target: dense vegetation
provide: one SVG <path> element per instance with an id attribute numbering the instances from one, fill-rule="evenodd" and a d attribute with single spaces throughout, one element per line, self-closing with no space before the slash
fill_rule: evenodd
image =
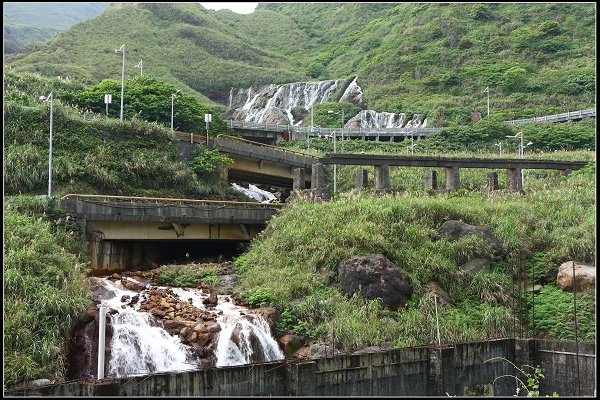
<path id="1" fill-rule="evenodd" d="M 78 227 L 62 223 L 55 202 L 27 197 L 14 197 L 7 200 L 3 208 L 4 214 L 3 232 L 4 242 L 3 279 L 4 289 L 3 310 L 4 346 L 4 382 L 5 388 L 23 380 L 45 378 L 52 380 L 63 380 L 65 376 L 66 350 L 71 329 L 90 303 L 90 290 L 82 270 L 85 257 L 82 242 L 73 238 L 79 238 Z"/>
<path id="2" fill-rule="evenodd" d="M 357 76 L 372 110 L 427 115 L 431 125 L 451 127 L 418 143 L 417 153 L 497 157 L 495 143 L 502 141 L 505 156 L 516 155 L 517 140 L 505 138 L 522 132 L 536 158 L 595 160 L 595 120 L 561 124 L 505 125 L 503 120 L 595 107 L 595 10 L 593 4 L 542 4 L 262 3 L 254 13 L 242 16 L 228 11 L 213 12 L 191 3 L 113 3 L 97 18 L 79 24 L 32 51 L 6 59 L 4 106 L 5 135 L 4 186 L 10 201 L 4 208 L 5 264 L 5 385 L 39 377 L 61 378 L 64 367 L 63 346 L 69 327 L 90 301 L 83 279 L 81 245 L 53 223 L 58 213 L 53 203 L 16 195 L 45 193 L 48 179 L 48 104 L 38 100 L 41 95 L 54 94 L 53 182 L 55 196 L 71 192 L 199 198 L 243 197 L 218 179 L 218 169 L 232 161 L 215 151 L 197 151 L 189 164 L 179 162 L 176 142 L 170 131 L 171 95 L 180 89 L 182 94 L 175 99 L 175 129 L 204 133 L 203 113 L 213 112 L 212 135 L 226 128 L 216 114 L 225 109 L 230 87 Z M 327 340 L 347 351 L 371 345 L 399 347 L 436 342 L 435 304 L 424 288 L 431 280 L 448 292 L 453 304 L 438 307 L 441 340 L 447 342 L 521 336 L 574 339 L 572 295 L 554 286 L 558 264 L 568 260 L 595 262 L 595 168 L 594 164 L 566 176 L 554 171 L 525 171 L 526 197 L 503 191 L 489 196 L 485 190 L 487 170 L 461 170 L 462 189 L 452 193 L 424 193 L 422 179 L 426 168 L 391 168 L 390 178 L 394 193 L 383 197 L 353 191 L 355 167 L 338 167 L 338 195 L 330 202 L 319 203 L 297 200 L 271 220 L 268 227 L 234 264 L 241 277 L 240 292 L 252 306 L 275 305 L 283 311 L 275 333 L 295 332 L 308 340 Z M 378 301 L 344 296 L 337 287 L 337 265 L 352 256 L 382 253 L 411 277 L 416 290 L 406 307 L 391 312 Z M 435 231 L 446 218 L 489 227 L 509 250 L 507 258 L 493 262 L 491 271 L 460 275 L 459 266 L 472 258 L 489 252 L 488 245 L 470 236 L 454 243 L 435 238 Z M 216 282 L 216 272 L 165 267 L 159 274 L 160 283 L 185 286 Z M 315 106 L 315 125 L 338 126 L 359 110 L 351 104 L 330 102 Z M 595 296 L 583 292 L 577 296 L 579 339 L 595 340 Z M 338 143 L 338 151 L 406 154 L 406 143 L 350 141 Z M 126 43 L 125 122 L 118 122 L 121 60 L 113 51 Z M 467 119 L 469 110 L 485 113 L 487 85 L 491 88 L 491 115 L 474 124 Z M 332 151 L 331 139 L 311 139 L 311 155 Z M 543 287 L 533 294 L 516 293 L 518 279 Z M 105 93 L 114 94 L 107 118 L 102 100 Z M 144 59 L 144 77 L 133 65 Z M 303 150 L 305 141 L 284 144 Z M 505 173 L 499 173 L 500 186 L 506 187 Z"/>
<path id="3" fill-rule="evenodd" d="M 178 158 L 177 140 L 164 125 L 130 116 L 131 109 L 142 104 L 150 118 L 164 120 L 165 115 L 159 113 L 161 103 L 138 103 L 135 90 L 153 90 L 170 95 L 172 88 L 152 79 L 138 79 L 131 85 L 132 100 L 124 121 L 85 111 L 77 106 L 63 103 L 63 99 L 93 107 L 85 102 L 96 87 L 88 88 L 68 80 L 42 77 L 32 74 L 14 74 L 9 71 L 5 73 L 5 160 L 5 194 L 44 194 L 48 180 L 48 156 L 49 104 L 38 100 L 39 96 L 53 91 L 53 146 L 52 167 L 54 195 L 74 193 L 202 198 L 240 198 L 240 194 L 214 178 L 214 173 L 193 166 L 205 160 L 201 153 L 194 164 L 181 163 Z M 186 127 L 204 115 L 205 110 L 194 97 L 184 95 L 180 100 L 181 114 L 175 114 Z M 215 117 L 215 132 L 223 123 Z"/>
<path id="4" fill-rule="evenodd" d="M 487 102 L 484 89 L 489 86 L 491 114 L 507 120 L 595 107 L 595 6 L 590 3 L 515 4 L 439 3 L 424 4 L 404 3 L 261 3 L 253 14 L 241 15 L 228 11 L 209 11 L 197 4 L 114 3 L 98 18 L 81 23 L 58 35 L 36 51 L 6 60 L 15 68 L 53 76 L 71 76 L 91 83 L 120 77 L 121 62 L 114 50 L 126 43 L 126 76 L 137 75 L 136 63 L 143 58 L 145 72 L 190 93 L 197 92 L 227 106 L 230 87 L 246 87 L 257 84 L 345 78 L 357 74 L 371 110 L 427 115 L 430 127 L 468 124 L 468 111 L 478 111 L 485 115 Z M 120 39 L 110 39 L 115 31 L 120 32 Z"/>
<path id="5" fill-rule="evenodd" d="M 433 299 L 425 294 L 424 286 L 432 280 L 448 293 L 454 304 L 439 309 L 441 339 L 445 342 L 477 340 L 524 335 L 573 339 L 571 295 L 554 296 L 554 308 L 542 305 L 551 303 L 549 296 L 560 263 L 571 260 L 593 263 L 595 247 L 595 224 L 593 182 L 595 171 L 593 165 L 566 177 L 553 173 L 541 179 L 533 174 L 526 179 L 527 196 L 508 195 L 488 196 L 485 191 L 485 172 L 465 177 L 465 189 L 446 195 L 429 196 L 422 191 L 422 177 L 406 178 L 423 172 L 412 169 L 404 174 L 405 193 L 382 197 L 346 192 L 330 202 L 320 204 L 302 201 L 278 214 L 245 254 L 236 260 L 236 265 L 242 276 L 242 290 L 246 298 L 255 303 L 272 303 L 287 311 L 289 327 L 298 326 L 303 334 L 314 340 L 323 339 L 334 340 L 341 350 L 353 350 L 370 345 L 405 346 L 437 342 Z M 346 299 L 336 286 L 337 264 L 355 255 L 367 255 L 381 252 L 412 278 L 416 291 L 406 307 L 394 312 L 386 309 L 377 300 L 366 300 L 358 296 Z M 435 239 L 435 230 L 447 219 L 460 219 L 469 224 L 486 226 L 496 234 L 508 250 L 508 258 L 492 263 L 492 271 L 466 275 L 458 273 L 459 266 L 471 259 L 486 253 L 486 245 L 470 236 L 453 243 Z M 580 337 L 590 341 L 595 337 L 594 298 L 591 294 L 578 296 L 578 317 Z M 525 296 L 517 297 L 514 282 L 520 276 L 529 283 L 544 283 L 544 290 L 535 298 L 535 318 L 528 316 Z M 535 282 L 528 278 L 528 264 L 534 261 L 543 265 L 547 275 L 538 274 Z M 341 187 L 348 191 L 352 173 L 341 173 Z M 398 183 L 392 175 L 393 186 Z"/>
<path id="6" fill-rule="evenodd" d="M 29 45 L 49 39 L 57 32 L 65 29 L 83 20 L 97 16 L 107 7 L 108 3 L 98 2 L 76 3 L 39 3 L 33 7 L 29 3 L 7 2 L 3 4 L 4 53 L 9 54 L 24 50 Z"/>

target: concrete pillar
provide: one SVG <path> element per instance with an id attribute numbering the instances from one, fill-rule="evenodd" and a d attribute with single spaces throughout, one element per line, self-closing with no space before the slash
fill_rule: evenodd
<path id="1" fill-rule="evenodd" d="M 427 172 L 424 179 L 425 189 L 426 190 L 436 190 L 438 189 L 437 180 L 437 172 L 434 170 L 432 170 Z"/>
<path id="2" fill-rule="evenodd" d="M 305 172 L 304 168 L 294 168 L 293 171 L 293 190 L 301 190 L 305 189 L 306 185 L 305 176 Z"/>
<path id="3" fill-rule="evenodd" d="M 488 172 L 487 188 L 488 192 L 491 192 L 499 189 L 498 181 L 498 176 L 497 172 L 490 172 L 489 174 Z"/>
<path id="4" fill-rule="evenodd" d="M 427 373 L 428 381 L 428 391 L 427 396 L 441 396 L 444 385 L 443 382 L 442 359 L 442 354 L 441 349 L 430 349 L 429 354 L 428 375 Z"/>
<path id="5" fill-rule="evenodd" d="M 521 192 L 523 188 L 522 183 L 522 174 L 520 168 L 509 168 L 507 170 L 508 186 L 508 190 L 512 192 Z"/>
<path id="6" fill-rule="evenodd" d="M 313 193 L 314 198 L 317 199 L 324 200 L 329 198 L 327 191 L 327 186 L 326 173 L 324 164 L 320 163 L 316 163 L 312 165 L 311 184 L 311 189 Z"/>
<path id="7" fill-rule="evenodd" d="M 366 188 L 368 185 L 368 171 L 365 169 L 360 168 L 356 170 L 355 177 L 355 187 L 358 189 Z"/>
<path id="8" fill-rule="evenodd" d="M 456 190 L 460 188 L 460 179 L 459 168 L 455 166 L 450 167 L 444 167 L 446 182 L 446 191 L 451 191 Z"/>
<path id="9" fill-rule="evenodd" d="M 389 165 L 376 165 L 375 168 L 375 191 L 389 191 L 390 189 L 389 169 Z"/>

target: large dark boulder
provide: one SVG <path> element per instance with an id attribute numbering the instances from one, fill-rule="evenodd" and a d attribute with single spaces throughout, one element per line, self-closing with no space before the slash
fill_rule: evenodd
<path id="1" fill-rule="evenodd" d="M 405 304 L 413 292 L 413 287 L 409 277 L 400 271 L 398 267 L 381 254 L 377 254 L 366 256 L 356 256 L 339 264 L 338 273 L 341 289 L 345 294 L 352 295 L 358 292 L 368 299 L 373 299 L 380 298 L 385 306 L 391 309 L 397 309 Z"/>
<path id="2" fill-rule="evenodd" d="M 498 238 L 487 228 L 478 226 L 470 225 L 459 220 L 450 220 L 443 223 L 443 224 L 437 231 L 438 235 L 450 241 L 456 241 L 468 235 L 476 235 L 489 242 L 492 247 L 493 251 L 492 255 L 496 258 L 502 258 L 506 256 L 507 252 L 505 248 Z"/>

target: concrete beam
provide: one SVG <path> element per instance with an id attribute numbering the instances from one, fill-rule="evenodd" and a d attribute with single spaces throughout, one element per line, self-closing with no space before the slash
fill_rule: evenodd
<path id="1" fill-rule="evenodd" d="M 293 185 L 292 189 L 295 190 L 304 189 L 306 188 L 305 171 L 303 168 L 294 168 L 292 173 L 293 177 Z"/>
<path id="2" fill-rule="evenodd" d="M 522 179 L 522 170 L 519 168 L 509 168 L 507 170 L 508 186 L 508 190 L 512 192 L 520 192 L 523 190 Z"/>
<path id="3" fill-rule="evenodd" d="M 357 189 L 361 189 L 369 187 L 368 186 L 368 171 L 365 169 L 360 168 L 356 170 L 355 175 L 355 186 Z"/>
<path id="4" fill-rule="evenodd" d="M 456 190 L 460 188 L 460 175 L 459 168 L 455 166 L 450 167 L 444 167 L 445 176 L 446 180 L 446 191 L 452 191 Z"/>
<path id="5" fill-rule="evenodd" d="M 424 180 L 425 190 L 436 190 L 438 189 L 437 178 L 437 173 L 435 170 L 431 170 L 426 173 Z"/>
<path id="6" fill-rule="evenodd" d="M 487 183 L 487 191 L 490 192 L 498 190 L 499 187 L 498 182 L 498 175 L 496 171 L 488 173 L 487 178 L 488 176 Z"/>
<path id="7" fill-rule="evenodd" d="M 375 165 L 375 190 L 383 192 L 390 190 L 389 167 L 389 165 Z"/>
<path id="8" fill-rule="evenodd" d="M 113 221 L 88 221 L 87 226 L 88 231 L 92 231 L 102 235 L 102 240 L 178 240 L 214 239 L 231 240 L 250 240 L 257 234 L 261 226 L 248 228 L 242 224 L 218 224 L 196 223 L 180 223 L 140 222 L 129 221 L 125 222 Z"/>

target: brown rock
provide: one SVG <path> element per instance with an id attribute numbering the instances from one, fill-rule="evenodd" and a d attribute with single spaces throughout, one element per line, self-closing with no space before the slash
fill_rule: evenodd
<path id="1" fill-rule="evenodd" d="M 216 292 L 211 292 L 209 296 L 201 302 L 204 304 L 208 306 L 212 306 L 213 307 L 217 305 L 218 303 L 218 298 Z"/>
<path id="2" fill-rule="evenodd" d="M 287 334 L 277 339 L 277 341 L 284 353 L 288 357 L 295 353 L 303 345 L 303 341 L 300 336 L 292 334 Z"/>
<path id="3" fill-rule="evenodd" d="M 449 296 L 442 288 L 438 286 L 435 282 L 431 281 L 424 287 L 425 293 L 429 294 L 429 295 L 437 297 L 437 304 L 444 306 L 448 305 L 452 305 L 452 302 Z"/>
<path id="4" fill-rule="evenodd" d="M 584 264 L 574 261 L 568 261 L 560 265 L 557 277 L 557 287 L 558 287 L 564 290 L 573 291 L 573 265 L 575 268 L 576 291 L 595 289 L 596 269 L 594 266 Z"/>

